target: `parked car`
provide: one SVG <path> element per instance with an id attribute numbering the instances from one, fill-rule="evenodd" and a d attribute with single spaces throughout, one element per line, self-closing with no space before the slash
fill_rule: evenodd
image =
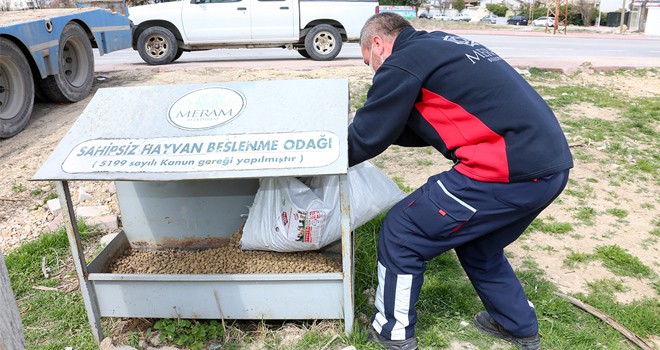
<path id="1" fill-rule="evenodd" d="M 444 14 L 435 14 L 437 15 L 433 15 L 433 19 L 444 21 L 448 21 L 451 20 L 452 17 L 448 15 Z"/>
<path id="2" fill-rule="evenodd" d="M 480 23 L 492 24 L 496 24 L 497 16 L 492 14 L 490 14 L 485 16 L 480 19 Z"/>
<path id="3" fill-rule="evenodd" d="M 463 13 L 459 13 L 451 17 L 451 20 L 454 21 L 463 21 L 467 22 L 471 21 L 471 17 L 467 14 Z"/>
<path id="4" fill-rule="evenodd" d="M 548 17 L 542 16 L 544 17 L 540 17 L 532 21 L 532 25 L 535 26 L 541 26 L 545 27 L 547 23 L 547 26 L 554 26 L 554 21 L 555 23 L 554 17 Z"/>
<path id="5" fill-rule="evenodd" d="M 432 19 L 433 17 L 430 13 L 426 12 L 423 12 L 419 14 L 419 18 Z"/>
<path id="6" fill-rule="evenodd" d="M 528 18 L 524 16 L 513 16 L 507 20 L 507 24 L 512 25 L 528 25 Z"/>

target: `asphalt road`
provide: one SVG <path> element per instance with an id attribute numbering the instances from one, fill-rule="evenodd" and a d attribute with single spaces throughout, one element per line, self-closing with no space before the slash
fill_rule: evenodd
<path id="1" fill-rule="evenodd" d="M 515 32 L 507 33 L 499 32 L 457 31 L 455 33 L 484 45 L 498 54 L 514 66 L 523 67 L 535 67 L 571 71 L 588 62 L 592 66 L 607 69 L 622 67 L 660 67 L 660 39 L 638 35 L 614 35 L 598 34 L 554 35 L 541 32 L 525 33 Z M 321 62 L 305 59 L 295 51 L 277 48 L 271 49 L 222 49 L 184 53 L 176 63 L 157 67 L 173 69 L 196 66 L 267 67 L 312 68 L 330 65 L 362 65 L 362 58 L 358 45 L 353 43 L 344 45 L 337 59 L 327 62 Z M 143 62 L 136 51 L 128 49 L 96 57 L 96 71 L 132 69 L 155 69 Z"/>

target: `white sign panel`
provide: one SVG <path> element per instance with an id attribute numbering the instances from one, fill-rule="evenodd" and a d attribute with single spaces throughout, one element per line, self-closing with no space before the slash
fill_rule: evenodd
<path id="1" fill-rule="evenodd" d="M 69 173 L 112 172 L 127 173 L 152 172 L 195 172 L 320 167 L 329 165 L 339 159 L 339 138 L 334 133 L 325 131 L 305 132 L 229 135 L 219 135 L 141 139 L 97 139 L 85 141 L 74 148 L 62 164 L 62 171 Z"/>

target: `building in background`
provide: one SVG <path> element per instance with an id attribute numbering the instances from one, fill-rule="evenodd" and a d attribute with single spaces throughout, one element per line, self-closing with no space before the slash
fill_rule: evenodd
<path id="1" fill-rule="evenodd" d="M 379 5 L 379 12 L 393 12 L 398 14 L 408 19 L 417 18 L 417 8 L 414 6 L 401 6 L 383 5 Z"/>
<path id="2" fill-rule="evenodd" d="M 23 10 L 40 8 L 39 2 L 36 0 L 0 0 L 0 11 L 8 11 Z"/>

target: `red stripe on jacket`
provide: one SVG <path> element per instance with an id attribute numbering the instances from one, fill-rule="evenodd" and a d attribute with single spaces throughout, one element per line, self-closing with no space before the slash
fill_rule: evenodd
<path id="1" fill-rule="evenodd" d="M 462 174 L 476 180 L 490 182 L 509 182 L 509 171 L 504 137 L 494 132 L 475 116 L 466 111 L 460 106 L 429 90 L 422 88 L 422 100 L 414 106 L 436 131 L 449 150 L 453 150 L 455 155 L 460 161 L 454 168 Z"/>

